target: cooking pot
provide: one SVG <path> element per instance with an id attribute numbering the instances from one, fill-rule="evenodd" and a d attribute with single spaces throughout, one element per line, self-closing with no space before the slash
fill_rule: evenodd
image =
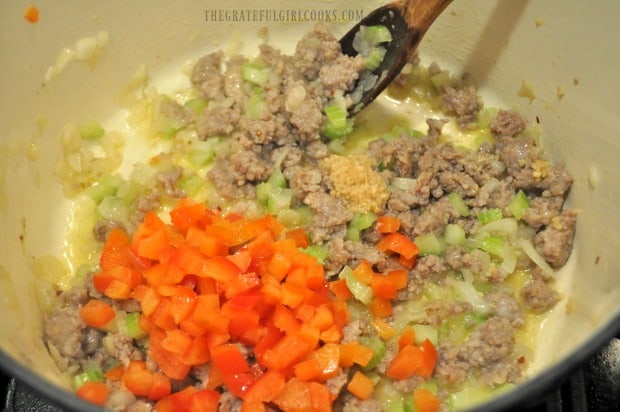
<path id="1" fill-rule="evenodd" d="M 0 128 L 0 237 L 0 364 L 6 371 L 70 410 L 97 410 L 72 395 L 42 341 L 42 311 L 48 306 L 52 283 L 60 272 L 69 270 L 65 259 L 72 250 L 65 237 L 71 225 L 72 201 L 66 198 L 54 170 L 61 156 L 60 131 L 65 123 L 95 119 L 114 124 L 121 116 L 118 97 L 140 67 L 146 67 L 152 82 L 161 90 L 175 90 L 182 65 L 216 48 L 255 55 L 257 43 L 265 40 L 290 53 L 297 39 L 321 19 L 339 37 L 358 19 L 379 5 L 380 1 L 303 1 L 266 0 L 262 2 L 185 0 L 180 2 L 118 1 L 83 2 L 76 0 L 35 3 L 40 13 L 36 24 L 23 18 L 28 2 L 15 0 L 0 2 Z M 620 32 L 616 20 L 620 13 L 619 1 L 586 2 L 571 0 L 481 2 L 473 0 L 455 0 L 431 28 L 418 50 L 423 61 L 436 61 L 456 74 L 469 73 L 479 86 L 486 104 L 513 107 L 542 129 L 541 142 L 555 162 L 564 164 L 575 180 L 567 204 L 579 212 L 574 250 L 566 266 L 556 273 L 556 286 L 564 296 L 542 325 L 529 380 L 479 408 L 483 410 L 497 410 L 532 398 L 556 384 L 620 330 L 620 236 L 615 232 L 620 225 L 620 179 L 618 115 L 620 84 L 616 78 L 620 60 L 616 42 Z"/>

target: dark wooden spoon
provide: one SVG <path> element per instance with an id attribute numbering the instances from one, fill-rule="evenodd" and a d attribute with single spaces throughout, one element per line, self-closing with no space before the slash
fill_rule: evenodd
<path id="1" fill-rule="evenodd" d="M 362 26 L 384 25 L 391 31 L 392 41 L 388 43 L 385 56 L 378 68 L 372 71 L 373 77 L 377 81 L 368 81 L 368 73 L 362 75 L 357 83 L 355 92 L 362 97 L 349 110 L 349 115 L 353 115 L 363 109 L 379 95 L 401 71 L 404 66 L 411 58 L 422 38 L 432 23 L 453 0 L 401 0 L 383 6 L 373 11 L 359 22 L 339 40 L 343 53 L 352 57 L 359 53 L 353 48 L 353 39 Z"/>

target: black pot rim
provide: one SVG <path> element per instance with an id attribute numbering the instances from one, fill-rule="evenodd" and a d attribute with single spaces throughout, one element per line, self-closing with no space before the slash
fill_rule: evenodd
<path id="1" fill-rule="evenodd" d="M 471 410 L 473 412 L 487 412 L 504 411 L 544 397 L 549 391 L 558 387 L 571 375 L 598 351 L 610 340 L 620 333 L 620 312 L 615 314 L 599 331 L 588 339 L 572 353 L 563 360 L 555 364 L 526 382 L 503 394 Z M 106 410 L 91 404 L 81 399 L 64 389 L 50 382 L 14 359 L 0 347 L 0 367 L 10 374 L 14 378 L 57 405 L 70 411 L 83 412 L 102 412 Z"/>

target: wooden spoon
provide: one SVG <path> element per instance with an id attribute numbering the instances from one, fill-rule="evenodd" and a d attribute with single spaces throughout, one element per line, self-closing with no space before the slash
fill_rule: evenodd
<path id="1" fill-rule="evenodd" d="M 354 56 L 359 53 L 353 48 L 353 39 L 362 26 L 384 25 L 391 31 L 392 41 L 388 43 L 386 53 L 379 67 L 371 72 L 379 78 L 370 87 L 367 82 L 368 76 L 362 75 L 360 79 L 366 79 L 366 81 L 358 81 L 355 88 L 362 88 L 355 91 L 361 94 L 361 99 L 349 109 L 349 116 L 359 112 L 377 97 L 401 71 L 404 66 L 411 58 L 418 45 L 431 24 L 453 0 L 401 0 L 383 6 L 373 11 L 359 22 L 339 40 L 343 54 Z"/>

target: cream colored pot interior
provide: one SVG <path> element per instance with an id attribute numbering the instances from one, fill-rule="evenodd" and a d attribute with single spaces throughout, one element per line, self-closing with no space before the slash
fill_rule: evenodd
<path id="1" fill-rule="evenodd" d="M 0 7 L 0 201 L 0 347 L 9 357 L 53 382 L 61 381 L 41 339 L 41 289 L 50 287 L 41 266 L 50 255 L 62 259 L 67 251 L 64 242 L 71 202 L 65 199 L 54 168 L 61 155 L 59 134 L 64 123 L 89 119 L 113 122 L 119 117 L 118 95 L 141 65 L 146 65 L 153 82 L 163 90 L 174 86 L 182 65 L 216 47 L 230 47 L 253 55 L 266 34 L 258 35 L 260 27 L 268 27 L 267 41 L 290 52 L 294 43 L 314 22 L 271 22 L 278 9 L 301 13 L 301 9 L 316 11 L 307 17 L 319 19 L 320 11 L 332 10 L 341 21 L 327 23 L 337 34 L 343 34 L 357 17 L 370 11 L 380 2 L 344 1 L 196 1 L 164 2 L 140 1 L 105 1 L 84 3 L 80 1 L 37 2 L 41 21 L 32 25 L 22 17 L 26 1 L 1 1 Z M 457 1 L 449 7 L 428 33 L 419 50 L 424 61 L 436 60 L 456 72 L 471 72 L 487 102 L 518 108 L 529 121 L 540 121 L 543 144 L 556 162 L 562 162 L 576 179 L 568 203 L 580 212 L 575 249 L 567 267 L 557 274 L 557 285 L 565 296 L 542 327 L 533 370 L 540 371 L 565 360 L 620 313 L 620 244 L 619 167 L 620 132 L 617 128 L 620 87 L 617 78 L 620 56 L 616 51 L 620 30 L 615 22 L 620 13 L 620 1 L 585 2 L 577 0 Z M 62 66 L 63 49 L 75 49 L 77 40 L 90 37 L 101 41 L 97 61 L 73 60 Z M 251 21 L 233 22 L 234 15 L 225 9 L 264 11 L 250 16 Z"/>

